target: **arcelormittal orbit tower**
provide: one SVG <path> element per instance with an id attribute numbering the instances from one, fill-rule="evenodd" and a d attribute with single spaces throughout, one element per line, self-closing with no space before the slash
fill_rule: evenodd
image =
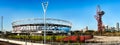
<path id="1" fill-rule="evenodd" d="M 103 29 L 102 16 L 104 15 L 104 11 L 101 11 L 99 4 L 97 7 L 95 18 L 97 20 L 98 26 L 98 32 L 102 32 L 103 30 Z"/>

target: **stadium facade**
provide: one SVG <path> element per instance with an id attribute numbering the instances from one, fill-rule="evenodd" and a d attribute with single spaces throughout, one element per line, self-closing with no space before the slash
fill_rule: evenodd
<path id="1" fill-rule="evenodd" d="M 44 26 L 43 19 L 41 18 L 33 18 L 31 19 L 27 19 L 19 20 L 12 22 L 12 26 L 13 30 L 12 32 L 15 33 L 40 33 L 44 32 Z M 70 31 L 72 26 L 72 23 L 68 21 L 64 20 L 56 19 L 50 18 L 46 18 L 46 28 L 45 26 L 46 32 L 57 33 L 66 33 Z"/>

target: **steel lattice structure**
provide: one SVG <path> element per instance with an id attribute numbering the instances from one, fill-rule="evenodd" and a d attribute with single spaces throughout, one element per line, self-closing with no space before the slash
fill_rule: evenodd
<path id="1" fill-rule="evenodd" d="M 102 16 L 104 15 L 104 11 L 101 11 L 100 6 L 98 4 L 96 13 L 95 17 L 98 23 L 98 32 L 99 32 L 103 31 L 103 27 Z"/>
<path id="2" fill-rule="evenodd" d="M 32 32 L 41 31 L 43 30 L 44 22 L 43 24 L 43 19 L 41 18 L 32 18 L 30 19 L 26 19 L 14 21 L 12 23 L 13 31 L 16 33 L 21 33 L 22 31 L 22 33 L 27 31 L 31 32 L 32 30 Z M 49 31 L 56 31 L 61 32 L 59 31 L 67 32 L 71 29 L 72 25 L 72 23 L 68 21 L 64 20 L 56 19 L 50 18 L 46 18 L 46 30 Z"/>

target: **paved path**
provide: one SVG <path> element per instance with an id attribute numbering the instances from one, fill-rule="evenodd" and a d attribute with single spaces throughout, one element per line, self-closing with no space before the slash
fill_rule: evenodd
<path id="1" fill-rule="evenodd" d="M 94 36 L 94 38 L 86 41 L 95 41 L 100 42 L 98 41 L 105 42 L 120 42 L 120 36 Z"/>
<path id="2" fill-rule="evenodd" d="M 86 41 L 101 41 L 105 43 L 90 43 L 80 44 L 83 45 L 120 45 L 120 36 L 94 36 L 94 38 Z M 8 42 L 17 44 L 26 45 L 49 45 L 51 44 L 46 44 L 34 43 L 29 42 L 25 43 L 24 41 L 18 41 L 14 40 L 4 39 L 0 38 L 1 41 L 10 41 Z M 59 43 L 54 44 L 57 45 L 59 45 Z M 64 45 L 68 45 L 66 44 L 61 44 Z M 74 44 L 69 44 L 72 45 Z"/>
<path id="3" fill-rule="evenodd" d="M 97 43 L 96 44 L 97 45 L 120 45 L 120 36 L 94 36 L 94 38 L 89 40 L 86 40 L 86 41 L 90 42 L 88 41 L 99 42 L 104 42 L 102 43 Z M 91 45 L 96 43 L 91 43 L 89 44 Z"/>
<path id="4" fill-rule="evenodd" d="M 35 43 L 27 42 L 27 43 L 23 41 L 18 41 L 14 40 L 4 39 L 0 38 L 1 41 L 7 41 L 11 43 L 14 43 L 24 45 L 51 45 L 49 44 L 43 44 Z"/>

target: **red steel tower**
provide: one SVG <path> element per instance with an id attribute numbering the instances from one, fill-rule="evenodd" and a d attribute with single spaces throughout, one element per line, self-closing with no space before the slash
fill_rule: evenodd
<path id="1" fill-rule="evenodd" d="M 100 6 L 98 4 L 95 17 L 97 21 L 98 25 L 98 32 L 102 32 L 103 30 L 102 17 L 104 15 L 104 11 L 101 11 Z"/>

